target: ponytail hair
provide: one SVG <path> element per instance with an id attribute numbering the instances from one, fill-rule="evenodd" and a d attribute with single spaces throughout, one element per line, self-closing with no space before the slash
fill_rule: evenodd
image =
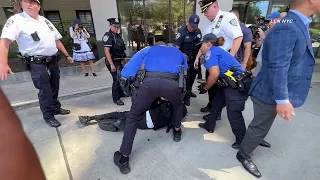
<path id="1" fill-rule="evenodd" d="M 209 41 L 213 46 L 220 46 L 224 45 L 225 39 L 223 37 L 219 37 L 219 38 L 215 40 Z"/>

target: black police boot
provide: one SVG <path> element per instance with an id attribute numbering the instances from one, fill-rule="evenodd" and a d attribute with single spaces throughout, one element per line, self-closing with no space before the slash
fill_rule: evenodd
<path id="1" fill-rule="evenodd" d="M 211 107 L 207 106 L 205 107 L 200 109 L 201 112 L 210 112 Z"/>
<path id="2" fill-rule="evenodd" d="M 121 106 L 125 104 L 119 99 L 113 102 L 119 106 Z"/>
<path id="3" fill-rule="evenodd" d="M 271 146 L 272 145 L 264 140 L 263 139 L 259 145 L 261 145 L 259 146 L 270 148 Z"/>
<path id="4" fill-rule="evenodd" d="M 55 117 L 53 117 L 47 120 L 44 121 L 50 126 L 53 127 L 57 127 L 61 126 L 61 124 L 57 119 L 56 121 Z"/>
<path id="5" fill-rule="evenodd" d="M 190 97 L 196 98 L 197 97 L 196 94 L 192 93 L 194 92 L 189 92 Z"/>
<path id="6" fill-rule="evenodd" d="M 241 143 L 242 142 L 236 142 L 232 144 L 232 148 L 238 150 L 240 149 Z"/>
<path id="7" fill-rule="evenodd" d="M 209 116 L 210 114 L 203 116 L 203 120 L 207 121 L 209 118 Z M 221 120 L 221 114 L 219 114 L 216 120 L 218 121 Z"/>
<path id="8" fill-rule="evenodd" d="M 205 123 L 199 123 L 198 126 L 203 129 L 204 129 L 210 133 L 213 133 L 215 131 L 207 129 Z"/>
<path id="9" fill-rule="evenodd" d="M 255 176 L 255 177 L 260 178 L 262 176 L 256 165 L 254 164 L 250 157 L 251 156 L 249 156 L 245 154 L 240 151 L 239 151 L 236 156 L 236 157 L 238 160 L 248 172 Z"/>
<path id="10" fill-rule="evenodd" d="M 55 115 L 65 115 L 70 114 L 70 110 L 68 110 L 60 108 L 61 109 L 57 109 L 54 114 Z"/>
<path id="11" fill-rule="evenodd" d="M 121 154 L 121 152 L 117 151 L 114 154 L 114 164 L 119 167 L 121 173 L 124 174 L 128 174 L 131 170 L 129 164 L 129 157 L 126 157 Z"/>
<path id="12" fill-rule="evenodd" d="M 180 142 L 181 140 L 181 136 L 182 132 L 181 127 L 177 132 L 176 130 L 173 126 L 173 140 L 176 142 Z"/>
<path id="13" fill-rule="evenodd" d="M 85 125 L 90 121 L 95 119 L 94 115 L 93 117 L 91 116 L 78 116 L 79 120 L 81 124 Z"/>
<path id="14" fill-rule="evenodd" d="M 184 99 L 183 101 L 186 106 L 190 106 L 190 99 Z"/>

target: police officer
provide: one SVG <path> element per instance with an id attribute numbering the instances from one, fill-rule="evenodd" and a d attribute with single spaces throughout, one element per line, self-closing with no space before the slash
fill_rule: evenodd
<path id="1" fill-rule="evenodd" d="M 177 48 L 172 46 L 168 46 L 164 43 L 157 42 L 153 47 L 148 46 L 134 55 L 125 67 L 121 73 L 122 78 L 128 79 L 134 76 L 138 73 L 137 79 L 139 82 L 132 94 L 132 104 L 131 109 L 127 116 L 126 125 L 124 131 L 124 135 L 120 151 L 115 152 L 114 157 L 114 162 L 120 169 L 121 173 L 126 174 L 130 172 L 129 161 L 129 157 L 139 121 L 154 100 L 158 97 L 162 97 L 169 101 L 172 105 L 172 122 L 174 127 L 173 130 L 173 140 L 177 142 L 181 141 L 181 134 L 182 132 L 180 127 L 183 114 L 183 103 L 182 103 L 185 93 L 184 87 L 180 86 L 181 82 L 179 77 L 183 77 L 182 81 L 184 81 L 183 74 L 179 73 L 182 71 L 186 71 L 188 67 L 186 58 L 182 52 Z"/>
<path id="2" fill-rule="evenodd" d="M 213 33 L 220 37 L 220 36 L 225 39 L 225 43 L 221 48 L 227 51 L 229 51 L 232 56 L 235 56 L 241 44 L 243 38 L 242 32 L 238 21 L 236 16 L 232 13 L 223 11 L 220 10 L 217 0 L 203 0 L 199 2 L 201 10 L 211 23 L 206 30 L 204 34 Z M 208 91 L 209 97 L 209 102 L 207 106 L 201 109 L 201 112 L 209 112 L 210 108 L 211 108 L 212 100 L 215 95 L 215 89 L 218 87 L 215 85 Z M 199 57 L 202 55 L 200 50 L 195 62 L 195 67 L 198 68 Z M 209 116 L 203 116 L 205 120 Z M 208 76 L 208 72 L 206 72 L 206 79 Z"/>
<path id="3" fill-rule="evenodd" d="M 103 38 L 105 55 L 106 55 L 106 65 L 112 76 L 113 80 L 112 91 L 112 95 L 114 103 L 120 106 L 125 104 L 121 101 L 120 97 L 125 97 L 125 96 L 120 86 L 119 81 L 118 75 L 123 68 L 122 62 L 121 62 L 126 56 L 125 51 L 126 49 L 125 44 L 119 33 L 120 24 L 119 19 L 115 18 L 109 18 L 108 20 L 110 24 L 110 30 L 104 34 Z"/>
<path id="4" fill-rule="evenodd" d="M 0 76 L 1 80 L 7 79 L 8 73 L 13 74 L 8 64 L 8 57 L 9 45 L 14 41 L 16 41 L 19 47 L 19 51 L 21 54 L 24 61 L 28 65 L 35 88 L 39 89 L 38 97 L 41 111 L 42 111 L 45 122 L 52 127 L 58 127 L 61 125 L 59 121 L 55 119 L 54 115 L 59 115 L 57 114 L 65 115 L 71 112 L 68 110 L 62 109 L 58 97 L 60 77 L 58 62 L 59 59 L 58 48 L 72 64 L 73 60 L 69 55 L 64 46 L 59 39 L 63 38 L 53 25 L 53 24 L 44 17 L 39 15 L 41 4 L 39 0 L 30 0 L 26 1 L 14 2 L 16 10 L 17 11 L 23 10 L 23 12 L 16 14 L 9 18 L 3 28 L 1 37 L 0 50 Z"/>
<path id="5" fill-rule="evenodd" d="M 213 84 L 217 83 L 216 96 L 214 96 L 212 106 L 209 117 L 205 123 L 199 123 L 199 127 L 207 130 L 208 132 L 213 133 L 216 125 L 216 120 L 221 112 L 222 108 L 227 107 L 227 115 L 233 132 L 236 137 L 236 142 L 231 146 L 235 149 L 239 149 L 241 143 L 244 137 L 246 130 L 244 119 L 242 113 L 245 107 L 245 103 L 248 97 L 248 93 L 252 80 L 252 74 L 246 71 L 236 59 L 231 54 L 219 47 L 224 45 L 224 37 L 217 38 L 217 36 L 211 33 L 205 35 L 203 38 L 202 44 L 200 49 L 205 56 L 205 66 L 209 73 L 209 76 L 207 82 L 199 86 L 200 94 L 204 94 Z M 266 141 L 261 143 L 266 146 Z"/>
<path id="6" fill-rule="evenodd" d="M 199 16 L 195 14 L 193 14 L 189 19 L 186 26 L 181 29 L 180 30 L 176 37 L 176 41 L 173 43 L 178 46 L 183 53 L 187 55 L 188 59 L 188 66 L 186 86 L 187 91 L 186 95 L 184 99 L 184 104 L 188 106 L 190 105 L 190 97 L 196 97 L 196 96 L 192 91 L 192 87 L 196 77 L 198 73 L 196 69 L 195 69 L 193 65 L 196 57 L 200 47 L 196 47 L 196 43 L 197 44 L 201 41 L 202 37 L 202 35 L 200 29 L 198 29 L 198 25 L 200 20 Z"/>

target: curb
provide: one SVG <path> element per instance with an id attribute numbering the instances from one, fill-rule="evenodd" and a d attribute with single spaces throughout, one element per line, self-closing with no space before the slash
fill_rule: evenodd
<path id="1" fill-rule="evenodd" d="M 59 95 L 58 100 L 63 101 L 61 100 L 66 100 L 83 96 L 90 95 L 107 91 L 110 91 L 112 88 L 112 86 L 102 86 L 104 87 L 99 87 L 95 88 L 87 89 L 76 91 L 71 92 Z M 34 100 L 24 101 L 23 102 L 11 103 L 12 108 L 16 111 L 30 108 L 34 107 L 39 106 L 39 100 L 37 99 Z"/>

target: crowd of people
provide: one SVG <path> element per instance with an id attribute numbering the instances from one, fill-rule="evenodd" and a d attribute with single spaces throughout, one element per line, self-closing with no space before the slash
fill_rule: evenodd
<path id="1" fill-rule="evenodd" d="M 126 174 L 130 172 L 129 157 L 131 153 L 137 129 L 159 129 L 167 126 L 167 133 L 172 129 L 174 142 L 180 142 L 182 137 L 182 121 L 186 116 L 191 97 L 197 97 L 192 88 L 202 62 L 206 70 L 206 82 L 201 83 L 198 87 L 199 94 L 208 93 L 208 104 L 199 111 L 209 113 L 202 118 L 206 121 L 197 125 L 209 133 L 214 133 L 217 120 L 221 120 L 221 110 L 226 107 L 228 119 L 235 138 L 232 148 L 237 149 L 236 158 L 248 172 L 258 178 L 262 176 L 258 168 L 253 162 L 250 155 L 259 145 L 270 148 L 270 144 L 264 140 L 270 129 L 277 115 L 289 121 L 294 114 L 294 108 L 302 106 L 308 94 L 315 61 L 310 38 L 308 31 L 312 15 L 320 12 L 320 1 L 314 0 L 292 0 L 289 11 L 281 13 L 275 12 L 263 20 L 268 28 L 258 27 L 257 32 L 249 29 L 239 21 L 239 11 L 235 10 L 228 12 L 220 10 L 217 0 L 201 0 L 199 4 L 201 11 L 211 22 L 205 30 L 200 30 L 198 26 L 200 19 L 198 15 L 194 14 L 188 20 L 185 27 L 181 28 L 173 43 L 157 42 L 155 36 L 148 36 L 148 46 L 138 52 L 125 64 L 127 57 L 125 53 L 126 47 L 123 40 L 119 34 L 120 20 L 116 18 L 109 18 L 110 29 L 103 37 L 106 65 L 113 79 L 112 92 L 113 102 L 118 105 L 124 105 L 120 98 L 131 96 L 132 105 L 130 111 L 120 112 L 115 112 L 91 116 L 79 116 L 80 122 L 85 125 L 94 120 L 98 122 L 101 129 L 108 131 L 116 131 L 123 130 L 124 134 L 120 149 L 114 153 L 113 163 L 119 167 L 121 173 Z M 35 86 L 39 91 L 40 108 L 46 123 L 53 127 L 60 127 L 60 122 L 53 117 L 58 114 L 66 115 L 71 112 L 62 108 L 58 100 L 59 82 L 58 50 L 65 55 L 70 62 L 79 61 L 83 64 L 86 60 L 91 64 L 94 57 L 86 40 L 89 36 L 87 32 L 76 18 L 70 30 L 70 35 L 75 41 L 73 58 L 68 53 L 59 39 L 63 38 L 50 21 L 39 15 L 41 4 L 39 0 L 19 1 L 19 7 L 22 11 L 9 18 L 2 31 L 0 45 L 0 80 L 5 80 L 12 71 L 8 65 L 8 52 L 9 46 L 13 41 L 17 42 L 23 59 L 28 65 Z M 246 129 L 243 113 L 248 96 L 253 101 L 254 117 Z M 25 142 L 26 147 L 34 160 L 34 167 L 40 168 L 29 143 Z M 43 172 L 34 170 L 28 176 L 37 177 L 33 173 L 38 173 L 39 177 L 43 176 Z M 12 127 L 22 131 L 20 125 Z M 3 109 L 7 115 L 10 109 Z M 23 135 L 16 138 L 23 139 Z"/>

